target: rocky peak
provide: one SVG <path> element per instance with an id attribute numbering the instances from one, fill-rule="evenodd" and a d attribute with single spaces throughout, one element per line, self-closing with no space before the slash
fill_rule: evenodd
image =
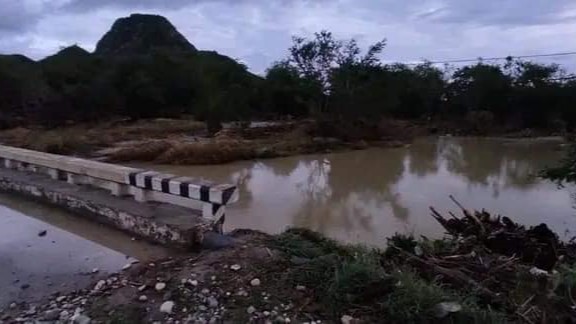
<path id="1" fill-rule="evenodd" d="M 129 55 L 146 54 L 158 49 L 177 52 L 196 52 L 196 48 L 181 34 L 177 30 L 167 19 L 159 15 L 137 14 L 132 14 L 131 16 L 122 18 L 116 20 L 112 27 L 97 44 L 95 54 L 102 55 Z"/>

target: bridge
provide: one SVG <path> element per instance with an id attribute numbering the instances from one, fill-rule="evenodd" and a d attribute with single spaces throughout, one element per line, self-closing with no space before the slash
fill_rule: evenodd
<path id="1" fill-rule="evenodd" d="M 222 232 L 226 207 L 240 199 L 236 185 L 211 183 L 195 179 L 84 159 L 47 153 L 0 145 L 0 190 L 17 194 L 64 208 L 95 221 L 109 225 L 149 241 L 176 247 L 188 248 L 200 245 L 207 233 Z"/>

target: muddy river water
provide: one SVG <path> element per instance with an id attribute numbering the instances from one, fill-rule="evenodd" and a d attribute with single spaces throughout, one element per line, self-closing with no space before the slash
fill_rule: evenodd
<path id="1" fill-rule="evenodd" d="M 246 161 L 214 166 L 173 166 L 149 165 L 145 167 L 171 173 L 202 178 L 212 181 L 238 183 L 241 191 L 240 201 L 227 210 L 226 230 L 249 228 L 276 234 L 289 227 L 307 227 L 342 241 L 384 246 L 387 237 L 397 232 L 406 232 L 433 237 L 442 236 L 442 230 L 429 215 L 429 206 L 434 206 L 441 212 L 458 211 L 448 196 L 453 195 L 469 209 L 486 209 L 492 212 L 513 217 L 517 221 L 530 225 L 545 222 L 565 238 L 576 235 L 575 187 L 560 189 L 554 184 L 533 177 L 543 167 L 554 163 L 561 155 L 561 143 L 557 140 L 517 140 L 441 137 L 421 139 L 407 147 L 391 149 L 375 148 L 359 151 L 290 157 L 259 161 Z M 82 286 L 109 272 L 117 271 L 134 259 L 145 260 L 168 255 L 172 253 L 160 247 L 132 240 L 129 236 L 56 209 L 8 195 L 0 196 L 0 306 L 34 296 L 40 297 L 55 291 Z M 97 267 L 98 273 L 88 274 Z"/>
<path id="2" fill-rule="evenodd" d="M 247 161 L 215 166 L 152 166 L 156 169 L 171 173 L 199 177 L 218 182 L 237 182 L 241 186 L 241 201 L 229 210 L 226 225 L 228 230 L 235 228 L 252 228 L 276 234 L 288 227 L 305 227 L 318 231 L 345 242 L 363 243 L 380 246 L 385 245 L 385 238 L 397 232 L 411 232 L 432 237 L 441 236 L 442 230 L 429 215 L 429 206 L 435 206 L 440 212 L 459 211 L 449 198 L 451 194 L 466 207 L 472 209 L 486 209 L 491 212 L 509 216 L 525 224 L 535 224 L 546 222 L 561 235 L 568 235 L 576 230 L 576 212 L 572 186 L 559 191 L 555 184 L 537 179 L 534 175 L 542 168 L 555 163 L 561 156 L 561 143 L 558 139 L 522 140 L 441 137 L 421 139 L 407 147 L 392 149 L 375 148 L 359 151 L 301 156 L 259 161 Z"/>
<path id="3" fill-rule="evenodd" d="M 66 292 L 81 288 L 99 278 L 120 270 L 125 266 L 137 260 L 146 260 L 166 256 L 174 253 L 164 248 L 133 239 L 124 233 L 108 228 L 55 208 L 10 195 L 0 194 L 0 309 L 11 303 L 25 300 L 33 302 L 55 292 Z"/>

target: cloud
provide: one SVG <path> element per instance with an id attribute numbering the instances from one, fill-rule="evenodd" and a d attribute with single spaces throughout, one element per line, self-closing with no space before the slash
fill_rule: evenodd
<path id="1" fill-rule="evenodd" d="M 33 2 L 26 1 L 0 0 L 0 8 L 2 8 L 2 12 L 0 22 L 0 32 L 6 33 L 11 32 L 20 32 L 26 30 L 29 26 L 34 24 L 41 16 L 42 12 L 42 8 L 38 8 L 38 4 Z"/>
<path id="2" fill-rule="evenodd" d="M 69 0 L 69 3 L 61 8 L 66 11 L 80 12 L 84 12 L 88 10 L 101 9 L 105 8 L 110 9 L 129 9 L 136 10 L 140 9 L 171 10 L 177 10 L 182 8 L 191 7 L 205 3 L 215 3 L 224 4 L 227 6 L 243 5 L 253 3 L 257 3 L 262 5 L 268 3 L 273 3 L 276 5 L 282 5 L 291 1 L 302 1 L 300 0 L 271 0 L 267 1 L 263 0 Z M 325 0 L 317 0 L 321 2 Z"/>
<path id="3" fill-rule="evenodd" d="M 66 11 L 83 12 L 90 10 L 107 8 L 110 9 L 165 9 L 177 9 L 202 2 L 201 0 L 192 1 L 182 0 L 117 0 L 73 0 L 61 8 Z"/>
<path id="4" fill-rule="evenodd" d="M 575 9 L 576 5 L 573 0 L 511 0 L 489 1 L 471 1 L 447 0 L 440 3 L 438 7 L 433 10 L 421 14 L 420 18 L 442 23 L 492 25 L 511 26 L 556 24 L 576 20 L 576 16 L 563 16 L 564 12 Z"/>
<path id="5" fill-rule="evenodd" d="M 576 3 L 572 0 L 503 0 L 498 2 L 478 0 L 414 0 L 401 2 L 396 0 L 200 0 L 193 1 L 177 0 L 19 0 L 0 0 L 3 16 L 0 20 L 0 53 L 18 52 L 37 58 L 52 54 L 61 46 L 76 44 L 91 50 L 116 19 L 135 12 L 159 14 L 166 17 L 199 49 L 215 50 L 244 62 L 255 72 L 263 72 L 272 62 L 285 56 L 293 35 L 308 35 L 323 29 L 330 30 L 339 38 L 357 38 L 361 45 L 366 46 L 383 38 L 388 38 L 388 45 L 383 54 L 383 60 L 410 62 L 425 59 L 442 60 L 496 56 L 536 54 L 576 50 L 573 46 L 576 35 Z M 576 60 L 566 56 L 564 61 L 554 58 L 545 61 L 566 62 L 571 70 L 576 70 Z"/>

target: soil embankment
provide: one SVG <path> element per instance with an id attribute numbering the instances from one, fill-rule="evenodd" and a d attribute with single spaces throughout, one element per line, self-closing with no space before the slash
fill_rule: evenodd
<path id="1" fill-rule="evenodd" d="M 6 145 L 26 148 L 45 152 L 94 158 L 115 162 L 152 162 L 164 164 L 218 164 L 241 160 L 287 156 L 303 154 L 365 148 L 369 146 L 400 146 L 410 142 L 413 137 L 419 132 L 417 127 L 404 122 L 389 122 L 381 125 L 383 130 L 372 130 L 368 140 L 361 134 L 342 136 L 335 134 L 333 129 L 327 130 L 310 120 L 305 120 L 290 122 L 264 122 L 247 125 L 230 124 L 213 136 L 207 136 L 205 124 L 194 120 L 178 119 L 156 119 L 133 122 L 112 122 L 89 125 L 79 125 L 50 130 L 21 128 L 0 131 L 0 142 Z M 345 129 L 338 132 L 346 133 Z"/>
<path id="2" fill-rule="evenodd" d="M 397 147 L 411 143 L 416 137 L 438 134 L 515 137 L 535 137 L 551 135 L 562 135 L 551 132 L 531 130 L 510 130 L 494 127 L 487 130 L 479 130 L 464 122 L 450 121 L 407 121 L 392 119 L 383 119 L 378 123 L 348 123 L 310 120 L 230 123 L 212 137 L 206 134 L 206 124 L 192 119 L 151 119 L 135 121 L 115 121 L 77 125 L 48 130 L 39 128 L 17 128 L 0 131 L 0 140 L 2 144 L 57 154 L 74 155 L 114 162 L 151 162 L 161 164 L 199 165 L 227 163 L 240 160 L 260 159 L 307 154 L 359 149 L 370 147 Z"/>
<path id="3" fill-rule="evenodd" d="M 343 246 L 312 232 L 304 230 L 291 230 L 276 236 L 241 230 L 230 234 L 237 241 L 233 247 L 135 265 L 87 288 L 71 294 L 53 296 L 49 301 L 37 305 L 15 304 L 1 313 L 4 322 L 27 321 L 35 319 L 51 321 L 72 319 L 77 323 L 144 323 L 153 322 L 170 323 L 318 323 L 379 323 L 384 319 L 390 323 L 499 323 L 514 322 L 537 323 L 566 323 L 575 321 L 573 294 L 576 287 L 574 279 L 575 245 L 558 241 L 558 237 L 543 224 L 528 229 L 505 217 L 496 217 L 486 212 L 472 212 L 462 208 L 462 217 L 444 216 L 432 210 L 433 216 L 449 233 L 441 240 L 416 239 L 398 235 L 389 239 L 389 248 L 384 251 L 355 246 Z"/>

